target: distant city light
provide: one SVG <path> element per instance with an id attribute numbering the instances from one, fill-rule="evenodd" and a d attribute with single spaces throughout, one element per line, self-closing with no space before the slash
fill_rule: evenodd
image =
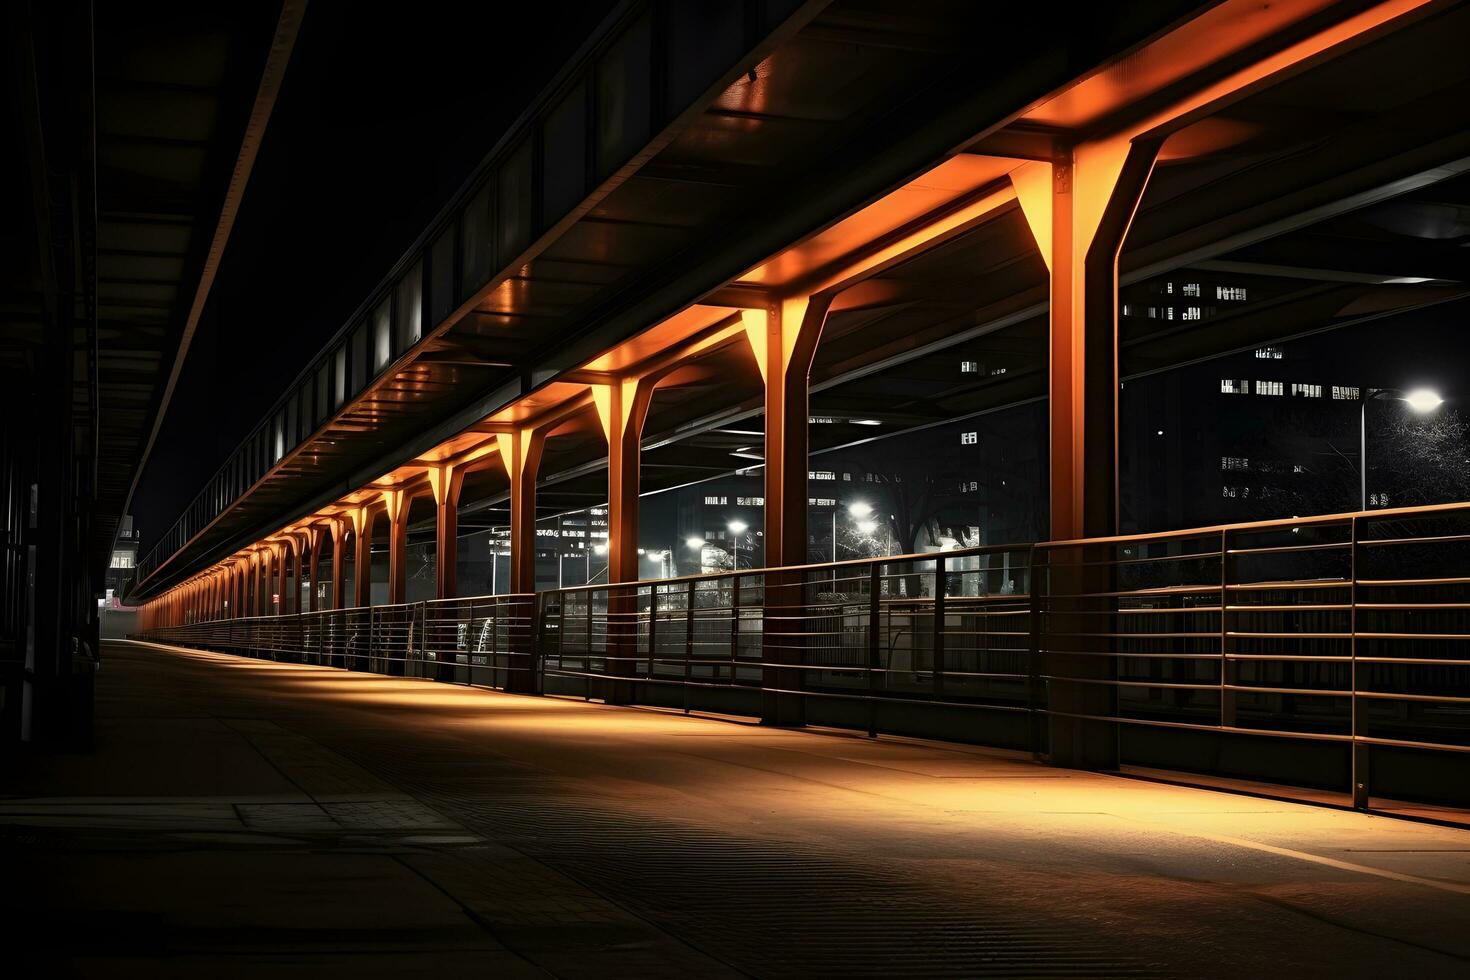
<path id="1" fill-rule="evenodd" d="M 856 425 L 873 426 L 877 426 L 882 424 L 880 420 L 872 419 L 849 419 L 850 423 Z"/>

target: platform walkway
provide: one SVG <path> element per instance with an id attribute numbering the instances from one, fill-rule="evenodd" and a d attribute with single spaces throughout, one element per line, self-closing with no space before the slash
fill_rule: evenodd
<path id="1" fill-rule="evenodd" d="M 0 803 L 0 864 L 25 885 L 4 890 L 6 924 L 28 952 L 30 975 L 193 977 L 344 975 L 645 976 L 1367 976 L 1466 977 L 1470 965 L 1470 832 L 1375 816 L 1044 767 L 994 750 L 820 731 L 789 731 L 652 710 L 526 696 L 121 642 L 104 648 L 95 753 L 8 759 Z"/>

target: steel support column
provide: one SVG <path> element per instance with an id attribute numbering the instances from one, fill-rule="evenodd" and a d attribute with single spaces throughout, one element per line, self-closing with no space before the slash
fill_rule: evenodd
<path id="1" fill-rule="evenodd" d="M 830 294 L 787 298 L 767 309 L 743 311 L 742 319 L 765 384 L 765 452 L 764 565 L 771 568 L 805 564 L 807 556 L 806 531 L 810 368 L 832 298 Z M 763 697 L 762 720 L 765 724 L 804 725 L 804 698 L 798 692 L 803 685 L 801 627 L 804 589 L 800 572 L 767 575 L 762 657 L 769 666 L 763 671 L 763 685 L 772 692 Z"/>
<path id="2" fill-rule="evenodd" d="M 332 586 L 332 609 L 343 609 L 346 601 L 345 572 L 346 538 L 350 520 L 338 517 L 330 522 L 332 534 L 333 548 Z"/>
<path id="3" fill-rule="evenodd" d="M 388 603 L 400 604 L 407 602 L 407 539 L 408 517 L 412 502 L 405 491 L 396 489 L 383 492 L 382 498 L 389 529 Z"/>
<path id="4" fill-rule="evenodd" d="M 1118 532 L 1118 255 L 1156 160 L 1160 141 L 1113 138 L 1076 145 L 1066 160 L 1028 164 L 1011 174 L 1023 209 L 1050 272 L 1050 537 L 1057 540 L 1112 536 Z M 1053 601 L 1044 671 L 1049 676 L 1050 756 L 1054 763 L 1076 768 L 1115 769 L 1119 765 L 1118 725 L 1093 719 L 1117 715 L 1116 667 L 1106 637 L 1115 627 L 1106 561 L 1093 561 L 1086 548 L 1053 550 L 1047 592 Z"/>
<path id="5" fill-rule="evenodd" d="M 319 606 L 318 592 L 319 592 L 320 555 L 322 536 L 322 531 L 320 527 L 314 525 L 307 529 L 306 536 L 307 543 L 310 550 L 309 567 L 310 582 L 308 589 L 308 612 L 318 612 Z"/>
<path id="6" fill-rule="evenodd" d="M 357 607 L 366 607 L 371 605 L 372 565 L 371 558 L 371 548 L 375 516 L 367 506 L 360 506 L 351 511 L 354 533 L 355 555 L 354 588 L 353 605 Z"/>
<path id="7" fill-rule="evenodd" d="M 525 428 L 513 433 L 497 434 L 500 458 L 510 482 L 511 528 L 510 593 L 530 593 L 536 590 L 535 532 L 536 510 L 536 480 L 545 439 L 544 429 Z"/>
<path id="8" fill-rule="evenodd" d="M 593 386 L 593 399 L 608 444 L 608 585 L 637 582 L 639 578 L 639 510 L 641 438 L 656 381 L 653 377 L 623 379 L 611 384 Z M 635 584 L 626 589 L 609 589 L 608 600 L 610 674 L 629 678 L 634 672 L 638 656 L 637 643 L 638 592 Z M 611 682 L 605 696 L 608 703 L 630 703 L 635 699 L 631 684 L 627 680 Z"/>
<path id="9" fill-rule="evenodd" d="M 428 474 L 436 512 L 436 549 L 435 553 L 436 577 L 435 593 L 438 600 L 457 597 L 457 525 L 459 501 L 465 474 L 464 467 L 445 464 L 431 467 Z"/>

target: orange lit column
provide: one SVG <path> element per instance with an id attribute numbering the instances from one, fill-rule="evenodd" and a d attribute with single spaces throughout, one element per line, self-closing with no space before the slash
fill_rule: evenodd
<path id="1" fill-rule="evenodd" d="M 308 547 L 307 534 L 298 532 L 290 535 L 291 544 L 294 561 L 292 589 L 290 594 L 289 611 L 297 614 L 305 611 L 302 605 L 301 594 L 305 579 L 304 573 L 307 567 L 307 560 L 306 551 Z"/>
<path id="2" fill-rule="evenodd" d="M 511 538 L 510 591 L 517 594 L 534 593 L 536 588 L 535 534 L 537 473 L 545 439 L 544 430 L 526 427 L 513 433 L 497 434 L 499 456 L 510 481 Z"/>
<path id="3" fill-rule="evenodd" d="M 263 582 L 266 572 L 265 568 L 266 558 L 263 549 L 258 549 L 252 552 L 251 563 L 252 567 L 250 579 L 251 594 L 249 606 L 250 614 L 254 616 L 264 615 Z"/>
<path id="4" fill-rule="evenodd" d="M 446 464 L 429 468 L 428 475 L 436 510 L 436 548 L 435 552 L 436 574 L 436 599 L 457 598 L 457 524 L 459 501 L 465 475 L 463 467 Z"/>
<path id="5" fill-rule="evenodd" d="M 655 384 L 653 377 L 627 379 L 592 387 L 594 403 L 608 443 L 608 584 L 636 583 L 640 573 L 638 552 L 641 437 Z M 608 673 L 629 677 L 634 673 L 637 657 L 637 588 L 609 589 L 608 604 L 611 661 Z M 630 682 L 614 682 L 605 693 L 608 703 L 629 703 L 636 699 Z"/>
<path id="6" fill-rule="evenodd" d="M 535 538 L 537 473 L 545 439 L 544 429 L 527 428 L 497 435 L 500 459 L 509 477 L 511 514 L 510 545 L 510 592 L 514 594 L 534 593 L 536 589 L 536 569 Z M 506 662 L 505 690 L 520 692 L 535 692 L 538 686 L 533 633 L 527 616 L 524 622 L 517 620 L 510 637 L 510 656 Z"/>
<path id="7" fill-rule="evenodd" d="M 832 297 L 789 297 L 768 309 L 743 311 L 743 322 L 765 384 L 765 499 L 764 518 L 765 566 L 773 568 L 806 563 L 806 535 L 809 407 L 809 372 Z M 767 576 L 762 649 L 767 668 L 763 672 L 763 684 L 773 691 L 795 692 L 801 689 L 804 642 L 800 634 L 802 599 L 801 576 L 795 574 Z M 788 725 L 804 725 L 804 698 L 796 693 L 767 693 L 763 698 L 762 723 Z"/>
<path id="8" fill-rule="evenodd" d="M 308 612 L 318 612 L 319 604 L 318 596 L 319 588 L 319 572 L 322 531 L 320 527 L 313 525 L 306 532 L 307 545 L 310 549 L 309 566 L 310 581 L 308 588 Z"/>
<path id="9" fill-rule="evenodd" d="M 1011 174 L 1023 210 L 1050 272 L 1049 408 L 1050 414 L 1050 538 L 1060 540 L 1110 536 L 1118 532 L 1118 256 L 1158 154 L 1159 140 L 1131 140 L 1121 136 L 1076 145 L 1065 160 L 1026 164 Z M 1093 719 L 1117 716 L 1116 667 L 1106 635 L 1116 628 L 1106 557 L 1081 548 L 1050 550 L 1047 589 L 1050 610 L 1046 660 L 1051 762 L 1075 768 L 1115 769 L 1119 759 L 1117 724 Z"/>
<path id="10" fill-rule="evenodd" d="M 404 490 L 390 490 L 383 493 L 383 499 L 389 531 L 388 594 L 388 603 L 401 604 L 407 601 L 406 589 L 407 567 L 407 544 L 408 516 L 410 509 L 410 501 Z"/>
<path id="11" fill-rule="evenodd" d="M 254 598 L 253 609 L 256 616 L 267 615 L 267 583 L 269 576 L 269 552 L 263 547 L 255 552 Z"/>
<path id="12" fill-rule="evenodd" d="M 341 518 L 334 518 L 331 522 L 333 553 L 331 604 L 334 611 L 344 608 L 346 600 L 344 559 L 346 552 L 346 538 L 351 521 Z"/>
<path id="13" fill-rule="evenodd" d="M 354 531 L 355 560 L 353 604 L 358 607 L 366 607 L 371 605 L 371 589 L 372 577 L 371 548 L 373 532 L 374 516 L 368 507 L 360 506 L 351 511 Z"/>
<path id="14" fill-rule="evenodd" d="M 277 615 L 284 615 L 289 611 L 290 554 L 293 549 L 289 540 L 276 542 L 275 549 L 276 574 L 275 595 L 275 611 Z"/>

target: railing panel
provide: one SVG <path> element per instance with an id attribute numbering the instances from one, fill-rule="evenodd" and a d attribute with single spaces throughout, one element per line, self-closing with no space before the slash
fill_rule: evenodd
<path id="1" fill-rule="evenodd" d="M 995 547 L 609 585 L 588 585 L 525 596 L 492 596 L 196 623 L 149 632 L 148 637 L 264 658 L 494 687 L 753 714 L 763 710 L 759 697 L 797 697 L 826 722 L 895 731 L 942 731 L 948 737 L 1047 750 L 1050 729 L 1062 718 L 1161 734 L 1154 747 L 1193 737 L 1292 741 L 1305 753 L 1329 751 L 1351 759 L 1356 800 L 1366 801 L 1373 753 L 1448 753 L 1470 765 L 1470 523 L 1470 504 L 1309 518 L 1083 541 Z M 1219 763 L 1223 770 L 1273 777 L 1268 764 Z M 1401 773 L 1379 768 L 1378 781 L 1399 786 Z M 1320 780 L 1337 779 L 1330 758 Z"/>

